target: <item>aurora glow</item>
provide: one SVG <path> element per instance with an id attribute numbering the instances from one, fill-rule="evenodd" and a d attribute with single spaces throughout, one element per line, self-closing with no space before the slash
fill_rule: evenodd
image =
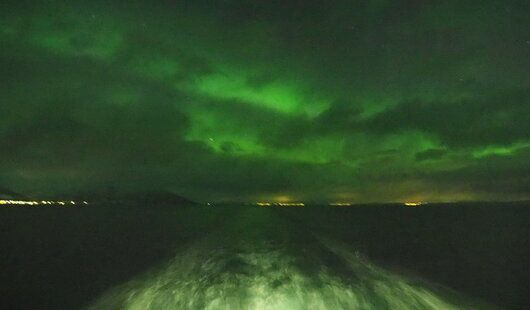
<path id="1" fill-rule="evenodd" d="M 479 9 L 476 4 L 457 1 L 432 2 L 384 1 L 359 2 L 345 1 L 252 1 L 174 1 L 156 4 L 149 2 L 50 1 L 30 4 L 4 2 L 0 8 L 0 186 L 31 194 L 59 194 L 103 190 L 111 186 L 124 190 L 152 188 L 172 191 L 199 201 L 273 201 L 276 196 L 289 196 L 291 201 L 345 202 L 398 201 L 509 200 L 529 198 L 530 114 L 530 58 L 528 1 L 481 1 Z"/>

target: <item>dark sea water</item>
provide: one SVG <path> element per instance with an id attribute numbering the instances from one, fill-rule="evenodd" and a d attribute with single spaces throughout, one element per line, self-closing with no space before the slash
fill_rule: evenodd
<path id="1" fill-rule="evenodd" d="M 530 207 L 528 203 L 432 205 L 410 208 L 394 205 L 378 205 L 347 207 L 299 207 L 287 208 L 226 205 L 222 206 L 127 207 L 95 205 L 78 208 L 0 208 L 0 309 L 493 309 L 497 308 L 528 309 L 530 304 L 529 235 Z"/>

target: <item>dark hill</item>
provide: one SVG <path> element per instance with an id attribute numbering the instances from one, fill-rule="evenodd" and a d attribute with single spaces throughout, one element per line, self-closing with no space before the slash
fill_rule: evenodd
<path id="1" fill-rule="evenodd" d="M 77 194 L 76 197 L 79 200 L 86 200 L 93 203 L 108 203 L 120 205 L 151 206 L 155 205 L 162 206 L 194 205 L 197 203 L 186 198 L 168 191 L 146 191 L 128 192 L 106 191 L 99 192 L 95 192 L 82 194 Z"/>
<path id="2" fill-rule="evenodd" d="M 170 192 L 164 191 L 150 191 L 148 192 L 140 192 L 130 193 L 123 196 L 120 200 L 126 203 L 129 203 L 145 205 L 151 205 L 155 204 L 160 205 L 192 205 L 197 203 L 186 198 L 176 194 Z"/>
<path id="3" fill-rule="evenodd" d="M 11 190 L 4 188 L 5 187 L 0 187 L 0 199 L 21 199 L 25 198 L 24 196 Z"/>

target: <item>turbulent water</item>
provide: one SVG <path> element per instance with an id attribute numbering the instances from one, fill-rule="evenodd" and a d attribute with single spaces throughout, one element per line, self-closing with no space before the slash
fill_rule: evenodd
<path id="1" fill-rule="evenodd" d="M 285 219 L 271 218 L 250 209 L 230 224 L 183 248 L 179 249 L 171 260 L 119 286 L 108 291 L 90 305 L 88 309 L 128 309 L 133 310 L 156 309 L 466 309 L 484 308 L 448 290 L 440 288 L 417 279 L 408 278 L 375 265 L 359 254 L 352 247 L 304 229 Z"/>

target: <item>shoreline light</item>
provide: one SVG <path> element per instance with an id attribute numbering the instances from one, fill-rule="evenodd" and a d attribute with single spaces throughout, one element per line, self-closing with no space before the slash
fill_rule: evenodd
<path id="1" fill-rule="evenodd" d="M 276 205 L 281 206 L 305 206 L 305 204 L 300 202 L 293 202 L 291 203 L 279 203 Z"/>
<path id="2" fill-rule="evenodd" d="M 353 205 L 351 203 L 343 202 L 337 202 L 335 203 L 331 203 L 328 205 L 333 206 L 349 206 Z"/>
<path id="3" fill-rule="evenodd" d="M 42 200 L 38 201 L 32 200 L 20 200 L 9 199 L 5 200 L 0 200 L 0 205 L 12 206 L 17 205 L 28 206 L 49 205 L 58 205 L 62 206 L 69 205 L 77 205 L 81 204 L 84 205 L 88 205 L 87 201 L 78 202 L 72 201 L 54 201 Z"/>
<path id="4" fill-rule="evenodd" d="M 298 207 L 305 206 L 305 204 L 301 202 L 261 202 L 257 202 L 256 205 L 261 207 L 276 206 L 287 207 L 296 206 Z"/>

